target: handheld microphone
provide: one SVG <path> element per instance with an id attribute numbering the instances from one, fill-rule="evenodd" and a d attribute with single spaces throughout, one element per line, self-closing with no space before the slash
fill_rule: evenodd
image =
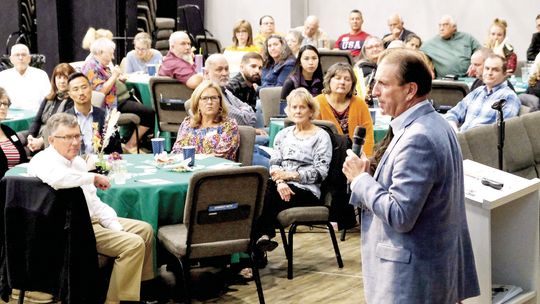
<path id="1" fill-rule="evenodd" d="M 361 156 L 362 148 L 365 142 L 366 130 L 364 127 L 356 126 L 354 132 L 352 143 L 352 150 L 356 155 Z"/>
<path id="2" fill-rule="evenodd" d="M 361 156 L 362 148 L 365 142 L 366 130 L 364 127 L 356 126 L 354 132 L 352 143 L 352 150 L 356 155 Z M 350 183 L 347 183 L 347 194 L 350 194 L 351 190 L 350 187 Z"/>
<path id="3" fill-rule="evenodd" d="M 491 108 L 499 111 L 502 111 L 502 109 L 505 103 L 506 103 L 506 99 L 500 99 L 500 100 L 493 103 L 491 107 L 493 107 Z"/>

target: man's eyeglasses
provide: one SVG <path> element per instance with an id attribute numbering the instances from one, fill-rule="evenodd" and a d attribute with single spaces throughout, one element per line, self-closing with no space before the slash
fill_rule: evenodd
<path id="1" fill-rule="evenodd" d="M 80 142 L 82 138 L 81 134 L 76 134 L 78 135 L 73 135 L 59 136 L 55 136 L 53 137 L 61 140 L 65 143 L 72 143 L 75 139 L 75 141 Z"/>
<path id="2" fill-rule="evenodd" d="M 9 101 L 3 101 L 1 102 L 0 103 L 0 107 L 3 107 L 1 106 L 8 108 L 11 106 L 11 102 Z"/>
<path id="3" fill-rule="evenodd" d="M 212 95 L 214 96 L 203 96 L 199 99 L 202 101 L 207 103 L 212 102 L 219 102 L 221 100 L 221 96 L 217 95 Z"/>

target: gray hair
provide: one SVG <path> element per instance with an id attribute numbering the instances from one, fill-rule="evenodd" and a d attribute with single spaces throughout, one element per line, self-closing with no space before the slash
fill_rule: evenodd
<path id="1" fill-rule="evenodd" d="M 96 55 L 110 48 L 114 51 L 116 46 L 114 42 L 112 40 L 105 38 L 99 38 L 92 42 L 92 43 L 90 47 L 90 50 L 92 54 Z"/>
<path id="2" fill-rule="evenodd" d="M 189 37 L 187 33 L 183 31 L 176 31 L 171 34 L 169 38 L 169 45 L 171 46 L 178 40 L 188 38 L 189 40 Z"/>
<path id="3" fill-rule="evenodd" d="M 57 113 L 53 115 L 48 119 L 47 124 L 47 129 L 49 130 L 50 134 L 55 134 L 57 130 L 60 126 L 65 126 L 70 128 L 77 127 L 78 127 L 78 121 L 76 116 L 71 114 L 60 112 L 62 113 Z"/>

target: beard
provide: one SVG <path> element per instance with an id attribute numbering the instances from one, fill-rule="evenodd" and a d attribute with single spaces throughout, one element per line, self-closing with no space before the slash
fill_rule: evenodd
<path id="1" fill-rule="evenodd" d="M 192 55 L 190 54 L 183 54 L 182 56 L 181 54 L 181 59 L 182 59 L 188 62 L 192 65 L 194 64 L 194 60 Z"/>
<path id="2" fill-rule="evenodd" d="M 258 74 L 254 74 L 250 75 L 246 75 L 245 78 L 248 81 L 252 83 L 255 83 L 259 85 L 261 84 L 261 76 Z"/>

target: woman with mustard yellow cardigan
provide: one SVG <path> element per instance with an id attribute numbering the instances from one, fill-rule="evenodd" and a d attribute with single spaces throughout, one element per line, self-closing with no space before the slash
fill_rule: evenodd
<path id="1" fill-rule="evenodd" d="M 352 141 L 356 125 L 366 128 L 366 136 L 363 150 L 368 157 L 373 155 L 374 139 L 373 124 L 368 107 L 362 98 L 354 95 L 354 90 L 357 80 L 351 66 L 345 63 L 336 63 L 330 67 L 325 76 L 323 84 L 324 86 L 323 93 L 314 99 L 319 102 L 320 110 L 320 115 L 316 118 L 333 122 L 340 134 L 347 134 Z"/>

